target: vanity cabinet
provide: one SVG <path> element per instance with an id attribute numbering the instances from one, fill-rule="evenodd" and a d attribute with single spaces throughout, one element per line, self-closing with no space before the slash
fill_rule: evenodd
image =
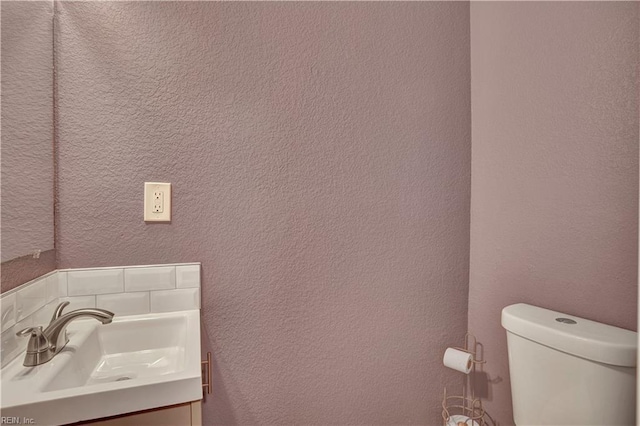
<path id="1" fill-rule="evenodd" d="M 96 426 L 202 426 L 202 414 L 201 401 L 192 401 L 194 402 L 175 405 L 153 409 L 135 413 L 78 423 L 73 426 L 85 425 Z"/>

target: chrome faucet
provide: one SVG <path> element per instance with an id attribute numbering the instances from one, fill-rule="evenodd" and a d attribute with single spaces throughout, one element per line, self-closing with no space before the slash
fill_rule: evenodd
<path id="1" fill-rule="evenodd" d="M 88 317 L 94 318 L 103 324 L 107 324 L 111 323 L 114 316 L 112 312 L 103 309 L 93 308 L 85 308 L 74 310 L 63 315 L 62 311 L 69 303 L 68 301 L 59 304 L 55 311 L 49 324 L 45 330 L 40 326 L 26 328 L 16 333 L 17 336 L 30 336 L 23 365 L 29 367 L 40 365 L 49 361 L 55 357 L 66 345 L 69 341 L 66 329 L 69 323 L 77 318 Z"/>

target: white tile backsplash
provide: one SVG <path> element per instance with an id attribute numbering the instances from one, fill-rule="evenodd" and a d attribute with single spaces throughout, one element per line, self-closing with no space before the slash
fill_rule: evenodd
<path id="1" fill-rule="evenodd" d="M 59 292 L 58 296 L 60 297 L 64 297 L 68 295 L 67 277 L 68 272 L 64 271 L 60 271 L 56 274 L 58 278 Z"/>
<path id="2" fill-rule="evenodd" d="M 200 287 L 200 265 L 187 265 L 183 266 L 176 266 L 176 288 L 195 288 Z"/>
<path id="3" fill-rule="evenodd" d="M 131 293 L 124 293 L 104 295 L 96 295 L 96 306 L 110 311 L 117 315 L 133 315 L 149 313 L 150 309 L 149 292 L 133 292 Z"/>
<path id="4" fill-rule="evenodd" d="M 97 269 L 99 270 L 71 271 L 67 272 L 67 280 L 68 296 L 77 296 L 116 293 L 124 292 L 124 273 L 123 269 Z"/>
<path id="5" fill-rule="evenodd" d="M 0 364 L 3 366 L 15 358 L 21 351 L 26 349 L 27 339 L 17 340 L 21 338 L 15 335 L 15 325 L 2 332 L 1 336 L 0 351 Z"/>
<path id="6" fill-rule="evenodd" d="M 195 288 L 190 288 L 186 289 L 181 289 L 162 291 L 151 291 L 151 312 L 167 312 L 185 310 L 200 309 L 199 289 Z"/>
<path id="7" fill-rule="evenodd" d="M 176 285 L 175 266 L 163 267 L 150 267 L 125 269 L 125 290 L 128 292 L 133 292 L 155 290 L 175 289 Z"/>
<path id="8" fill-rule="evenodd" d="M 3 296 L 0 301 L 1 329 L 2 333 L 14 325 L 15 325 L 16 321 L 16 296 L 14 292 L 5 296 Z"/>
<path id="9" fill-rule="evenodd" d="M 59 303 L 56 299 L 38 310 L 32 316 L 34 325 L 41 325 L 44 329 L 49 324 L 52 318 L 54 312 Z M 64 310 L 67 311 L 68 307 Z"/>
<path id="10" fill-rule="evenodd" d="M 1 329 L 0 364 L 4 366 L 25 350 L 28 339 L 15 336 L 16 332 L 31 326 L 46 326 L 59 303 L 69 300 L 70 304 L 64 309 L 64 313 L 77 309 L 91 307 L 99 307 L 112 311 L 118 315 L 127 315 L 195 309 L 200 308 L 200 264 L 196 263 L 183 264 L 136 266 L 58 270 L 22 285 L 1 295 L 0 300 Z"/>
<path id="11" fill-rule="evenodd" d="M 63 313 L 69 312 L 73 310 L 84 308 L 96 308 L 96 295 L 87 295 L 85 296 L 62 297 L 58 300 L 61 302 L 69 301 L 71 303 L 64 309 Z"/>
<path id="12" fill-rule="evenodd" d="M 39 325 L 45 325 L 43 324 L 36 324 L 35 322 L 34 315 L 30 315 L 20 321 L 13 327 L 15 332 L 17 332 L 26 328 Z"/>
<path id="13" fill-rule="evenodd" d="M 3 366 L 14 359 L 24 351 L 25 351 L 29 338 L 30 337 L 16 336 L 16 332 L 35 325 L 40 325 L 34 323 L 33 316 L 32 314 L 2 333 L 2 340 L 0 348 L 0 364 Z"/>
<path id="14" fill-rule="evenodd" d="M 59 287 L 57 274 L 53 274 L 46 277 L 46 294 L 45 303 L 49 303 L 53 301 L 59 297 Z"/>
<path id="15" fill-rule="evenodd" d="M 47 277 L 45 277 L 37 280 L 16 292 L 17 321 L 20 321 L 33 313 L 45 305 L 47 290 L 46 288 L 47 284 Z"/>

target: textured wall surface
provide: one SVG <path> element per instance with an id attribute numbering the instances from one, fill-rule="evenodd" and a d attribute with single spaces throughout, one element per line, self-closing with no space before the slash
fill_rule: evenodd
<path id="1" fill-rule="evenodd" d="M 1 171 L 1 212 L 2 234 L 0 252 L 2 262 L 32 253 L 36 250 L 46 251 L 54 248 L 53 186 L 54 172 L 53 147 L 53 62 L 52 36 L 53 10 L 52 1 L 2 1 L 0 5 L 1 23 Z"/>
<path id="2" fill-rule="evenodd" d="M 439 422 L 442 386 L 461 383 L 458 375 L 441 367 L 443 347 L 461 342 L 467 323 L 470 163 L 469 3 L 341 3 L 77 2 L 59 4 L 57 49 L 59 121 L 59 267 L 68 267 L 194 261 L 203 262 L 203 345 L 214 353 L 214 391 L 204 406 L 205 424 L 434 424 Z M 173 223 L 146 225 L 142 221 L 143 181 L 171 181 L 174 186 Z"/>
<path id="3" fill-rule="evenodd" d="M 469 325 L 484 346 L 489 382 L 489 412 L 503 425 L 512 423 L 506 335 L 500 324 L 501 309 L 511 303 L 524 302 L 630 329 L 636 329 L 638 182 L 638 33 L 640 25 L 636 2 L 494 2 L 472 2 L 471 9 L 472 123 L 472 182 Z"/>

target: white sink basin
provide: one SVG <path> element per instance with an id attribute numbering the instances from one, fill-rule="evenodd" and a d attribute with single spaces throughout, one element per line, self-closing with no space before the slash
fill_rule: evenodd
<path id="1" fill-rule="evenodd" d="M 70 342 L 54 359 L 43 365 L 31 368 L 22 366 L 23 356 L 19 357 L 2 370 L 2 390 L 1 399 L 2 415 L 33 418 L 37 424 L 57 425 L 104 417 L 202 399 L 200 359 L 200 335 L 199 310 L 120 317 L 116 316 L 111 324 L 105 325 L 91 319 L 72 322 L 68 327 Z"/>
<path id="2" fill-rule="evenodd" d="M 125 321 L 115 321 L 107 326 L 96 326 L 84 342 L 77 347 L 72 362 L 68 362 L 43 388 L 44 392 L 105 383 L 153 377 L 179 372 L 185 369 L 186 361 L 185 357 L 187 333 L 187 317 L 148 318 Z"/>

